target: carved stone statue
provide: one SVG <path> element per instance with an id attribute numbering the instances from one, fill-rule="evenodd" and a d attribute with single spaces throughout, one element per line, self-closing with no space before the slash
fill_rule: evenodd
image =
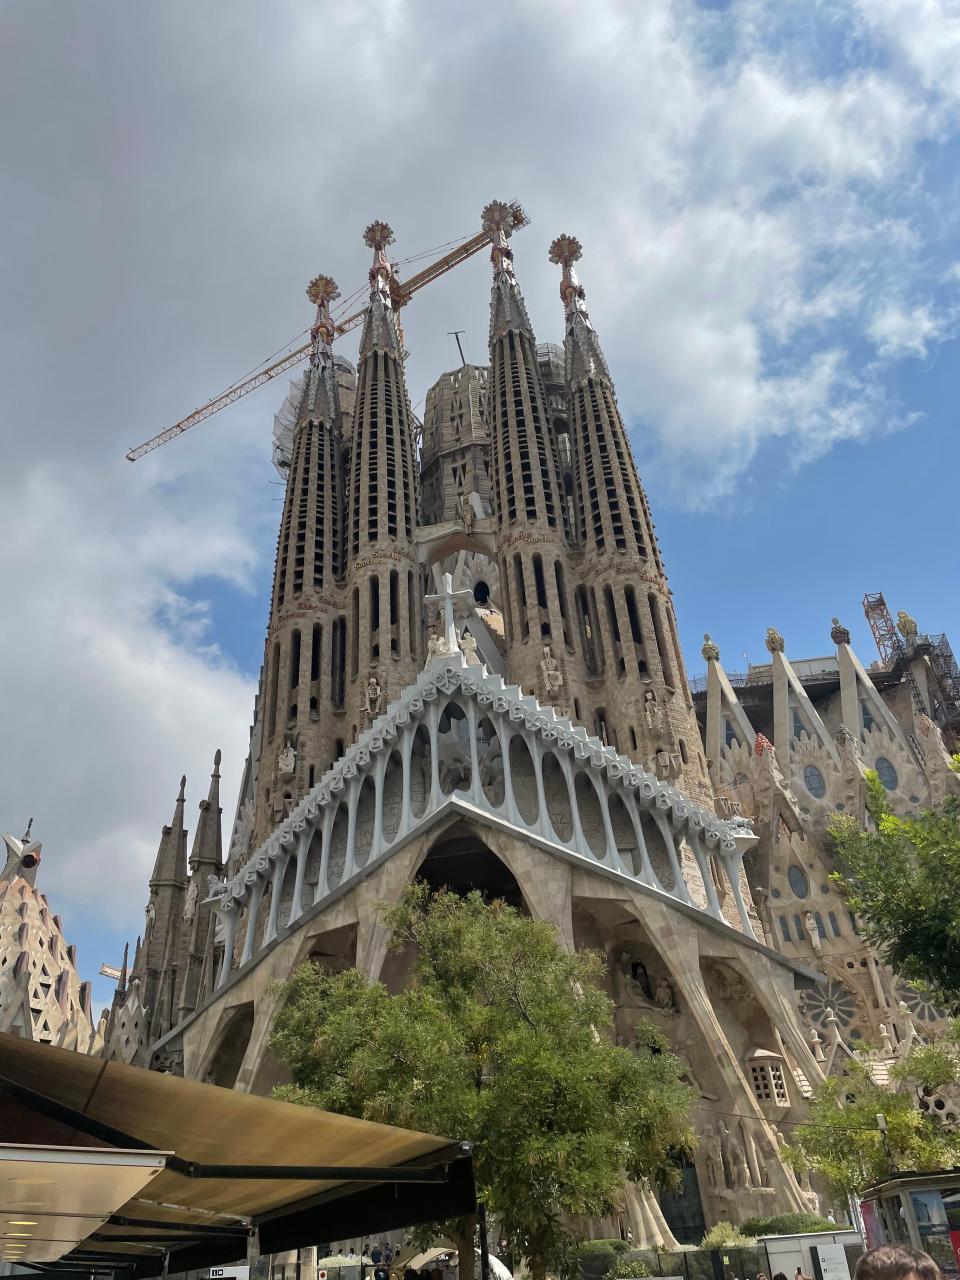
<path id="1" fill-rule="evenodd" d="M 771 654 L 785 651 L 785 643 L 784 638 L 775 628 L 771 627 L 767 629 L 765 640 L 765 646 Z"/>
<path id="2" fill-rule="evenodd" d="M 648 730 L 655 732 L 662 732 L 664 720 L 663 710 L 657 701 L 655 693 L 651 690 L 646 690 L 644 694 L 643 711 L 644 717 Z"/>
<path id="3" fill-rule="evenodd" d="M 559 714 L 565 714 L 567 705 L 567 693 L 565 672 L 561 661 L 554 657 L 550 645 L 545 645 L 543 651 L 543 657 L 538 665 L 537 684 L 537 698 L 541 705 L 552 705 Z"/>
<path id="4" fill-rule="evenodd" d="M 289 738 L 277 758 L 277 766 L 278 774 L 283 778 L 288 778 L 293 776 L 296 767 L 297 755 L 296 750 L 292 741 Z"/>
<path id="5" fill-rule="evenodd" d="M 369 725 L 381 713 L 383 697 L 381 686 L 376 676 L 371 673 L 365 686 L 361 703 L 361 711 L 364 725 Z"/>
<path id="6" fill-rule="evenodd" d="M 727 1185 L 732 1189 L 744 1189 L 752 1186 L 752 1179 L 743 1149 L 734 1133 L 733 1133 L 722 1120 L 719 1125 L 722 1151 L 727 1175 Z"/>
<path id="7" fill-rule="evenodd" d="M 708 662 L 712 660 L 717 661 L 720 657 L 720 650 L 716 643 L 712 641 L 709 633 L 704 633 L 704 643 L 701 650 L 702 657 Z"/>
<path id="8" fill-rule="evenodd" d="M 658 778 L 665 781 L 679 776 L 681 771 L 682 759 L 679 752 L 669 752 L 663 747 L 659 747 L 655 753 L 653 764 L 653 770 Z"/>
<path id="9" fill-rule="evenodd" d="M 450 651 L 445 637 L 441 634 L 432 633 L 428 639 L 427 662 L 431 661 L 435 657 L 447 655 Z"/>
<path id="10" fill-rule="evenodd" d="M 903 610 L 899 610 L 897 616 L 896 627 L 905 641 L 908 650 L 913 649 L 916 645 L 918 637 L 918 625 L 915 619 Z"/>
<path id="11" fill-rule="evenodd" d="M 849 629 L 842 625 L 837 617 L 832 618 L 831 639 L 837 645 L 844 644 L 849 645 L 851 642 L 851 635 Z"/>
<path id="12" fill-rule="evenodd" d="M 654 1002 L 659 1009 L 665 1012 L 674 1013 L 677 1011 L 672 988 L 670 984 L 665 978 L 661 978 L 657 983 L 654 995 Z"/>
<path id="13" fill-rule="evenodd" d="M 815 955 L 822 956 L 823 952 L 822 942 L 816 920 L 812 912 L 808 910 L 804 912 L 803 917 L 804 926 L 808 933 Z"/>
<path id="14" fill-rule="evenodd" d="M 721 1142 L 711 1125 L 707 1125 L 704 1129 L 701 1140 L 701 1147 L 708 1185 L 711 1189 L 719 1191 L 725 1189 L 726 1183 L 724 1172 Z"/>
<path id="15" fill-rule="evenodd" d="M 462 504 L 462 518 L 464 530 L 469 534 L 473 532 L 475 517 L 475 513 L 469 495 L 465 495 Z"/>
<path id="16" fill-rule="evenodd" d="M 481 667 L 484 665 L 478 653 L 477 641 L 469 632 L 464 631 L 459 642 L 459 646 L 466 662 L 468 666 L 476 666 Z"/>
<path id="17" fill-rule="evenodd" d="M 192 923 L 195 917 L 199 896 L 199 887 L 195 877 L 191 877 L 185 898 L 183 913 L 183 921 L 187 924 Z"/>

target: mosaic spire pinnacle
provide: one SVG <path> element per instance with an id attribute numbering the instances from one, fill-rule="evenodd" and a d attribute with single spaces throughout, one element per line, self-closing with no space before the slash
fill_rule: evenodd
<path id="1" fill-rule="evenodd" d="M 602 353 L 597 335 L 590 321 L 585 302 L 585 292 L 576 273 L 575 264 L 582 256 L 582 245 L 576 237 L 564 234 L 552 241 L 549 251 L 549 260 L 563 269 L 560 290 L 566 316 L 566 330 L 565 351 L 567 380 L 573 387 L 587 377 L 601 378 L 610 383 L 611 379 L 607 365 Z"/>

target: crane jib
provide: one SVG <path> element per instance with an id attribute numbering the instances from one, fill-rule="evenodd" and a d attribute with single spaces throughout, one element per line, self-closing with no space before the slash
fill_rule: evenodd
<path id="1" fill-rule="evenodd" d="M 236 383 L 186 417 L 145 442 L 129 450 L 125 456 L 128 461 L 134 462 L 212 416 L 304 360 L 310 355 L 312 344 L 308 343 L 289 352 L 280 359 L 247 378 Z M 490 242 L 487 232 L 479 232 L 405 281 L 391 279 L 391 295 L 394 307 L 398 309 L 409 302 L 414 293 L 472 256 Z M 342 336 L 360 324 L 366 312 L 364 308 L 336 324 L 335 336 Z M 510 207 L 513 217 L 513 229 L 518 231 L 529 224 L 529 219 L 518 202 L 512 200 Z"/>

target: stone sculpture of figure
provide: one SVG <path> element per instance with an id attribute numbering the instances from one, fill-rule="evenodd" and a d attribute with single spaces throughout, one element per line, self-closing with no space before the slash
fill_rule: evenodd
<path id="1" fill-rule="evenodd" d="M 153 902 L 149 902 L 145 909 L 145 916 L 147 925 L 148 925 L 154 922 L 156 917 L 156 909 Z"/>
<path id="2" fill-rule="evenodd" d="M 369 725 L 380 714 L 382 707 L 382 689 L 376 676 L 371 674 L 368 679 L 364 690 L 361 705 L 361 711 L 364 724 Z"/>
<path id="3" fill-rule="evenodd" d="M 701 1146 L 708 1185 L 711 1189 L 719 1191 L 724 1189 L 726 1184 L 724 1173 L 721 1143 L 712 1126 L 707 1124 L 704 1129 L 701 1140 Z"/>
<path id="4" fill-rule="evenodd" d="M 277 769 L 281 777 L 289 777 L 293 775 L 296 765 L 296 750 L 292 742 L 288 739 L 278 757 L 277 762 Z"/>
<path id="5" fill-rule="evenodd" d="M 897 622 L 896 627 L 905 641 L 908 651 L 916 646 L 918 636 L 918 625 L 915 619 L 903 610 L 899 610 L 897 616 Z"/>
<path id="6" fill-rule="evenodd" d="M 812 946 L 816 955 L 822 956 L 823 952 L 822 942 L 814 914 L 810 911 L 805 911 L 803 917 L 804 925 L 809 935 Z"/>
<path id="7" fill-rule="evenodd" d="M 663 780 L 669 779 L 671 775 L 672 764 L 670 754 L 662 747 L 655 752 L 654 759 L 654 771 L 657 777 Z"/>
<path id="8" fill-rule="evenodd" d="M 463 500 L 462 507 L 462 518 L 464 530 L 469 534 L 473 531 L 475 517 L 475 513 L 469 495 L 466 495 Z"/>
<path id="9" fill-rule="evenodd" d="M 189 884 L 185 898 L 183 914 L 183 919 L 185 923 L 191 923 L 195 917 L 199 896 L 199 887 L 195 877 L 192 877 Z"/>
<path id="10" fill-rule="evenodd" d="M 484 664 L 479 656 L 477 643 L 474 637 L 465 630 L 460 638 L 459 645 L 468 666 L 478 666 L 482 667 Z"/>
<path id="11" fill-rule="evenodd" d="M 537 699 L 543 705 L 552 705 L 558 712 L 564 713 L 566 705 L 566 681 L 562 663 L 553 656 L 550 645 L 544 645 L 543 656 L 538 666 L 537 685 Z"/>
<path id="12" fill-rule="evenodd" d="M 752 1186 L 752 1180 L 744 1152 L 738 1140 L 722 1120 L 720 1124 L 721 1147 L 727 1172 L 727 1185 L 732 1189 L 743 1189 Z"/>
<path id="13" fill-rule="evenodd" d="M 433 633 L 428 638 L 427 663 L 436 657 L 445 655 L 449 653 L 448 645 L 444 636 Z"/>
<path id="14" fill-rule="evenodd" d="M 654 1001 L 659 1010 L 666 1012 L 676 1012 L 676 1006 L 672 989 L 669 983 L 664 977 L 657 982 L 654 995 Z"/>
<path id="15" fill-rule="evenodd" d="M 644 694 L 643 712 L 645 721 L 648 729 L 654 732 L 660 732 L 663 728 L 663 711 L 656 699 L 655 693 L 651 690 L 647 690 Z"/>
<path id="16" fill-rule="evenodd" d="M 645 967 L 641 962 L 633 960 L 629 953 L 621 951 L 612 970 L 615 1003 L 619 1006 L 625 1005 L 652 1004 L 652 995 L 648 976 Z"/>

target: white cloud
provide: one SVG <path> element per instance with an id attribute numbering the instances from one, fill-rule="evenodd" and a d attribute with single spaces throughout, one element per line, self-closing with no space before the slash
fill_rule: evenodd
<path id="1" fill-rule="evenodd" d="M 897 303 L 889 303 L 879 308 L 873 315 L 867 327 L 867 333 L 881 357 L 891 359 L 907 357 L 926 358 L 931 344 L 942 338 L 946 327 L 945 317 L 935 315 L 929 306 L 921 304 L 908 308 Z"/>

